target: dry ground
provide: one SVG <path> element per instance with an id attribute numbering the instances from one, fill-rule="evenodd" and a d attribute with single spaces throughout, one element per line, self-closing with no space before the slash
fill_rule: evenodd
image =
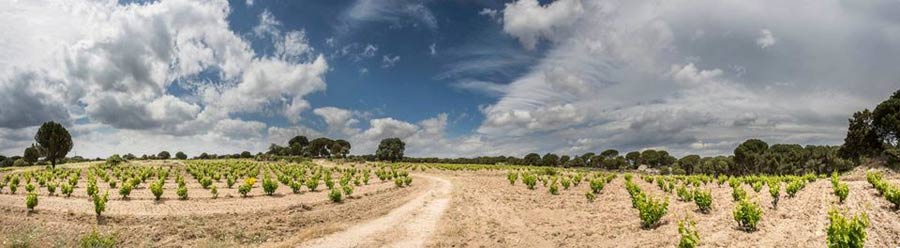
<path id="1" fill-rule="evenodd" d="M 26 214 L 23 194 L 10 195 L 7 187 L 0 195 L 0 239 L 5 247 L 17 243 L 28 243 L 35 247 L 75 246 L 81 236 L 95 228 L 102 232 L 115 233 L 121 246 L 128 247 L 294 247 L 673 247 L 678 242 L 677 221 L 687 216 L 695 220 L 703 247 L 821 247 L 825 245 L 826 212 L 834 205 L 853 213 L 865 210 L 871 219 L 867 247 L 900 247 L 900 212 L 891 210 L 888 202 L 876 194 L 865 180 L 863 169 L 841 177 L 850 186 L 850 195 L 845 203 L 838 205 L 827 178 L 811 183 L 794 198 L 783 198 L 774 210 L 766 187 L 759 194 L 744 186 L 749 195 L 761 203 L 764 213 L 757 232 L 740 231 L 732 217 L 733 204 L 728 186 L 704 185 L 713 191 L 713 211 L 708 214 L 698 213 L 693 202 L 679 202 L 674 194 L 668 194 L 636 177 L 635 181 L 648 193 L 656 197 L 668 195 L 670 206 L 661 226 L 653 229 L 641 229 L 637 211 L 633 209 L 621 175 L 605 187 L 594 202 L 588 203 L 583 195 L 589 188 L 586 182 L 553 196 L 543 187 L 528 191 L 520 181 L 513 185 L 508 184 L 505 171 L 481 171 L 451 172 L 430 170 L 413 172 L 414 180 L 412 187 L 399 188 L 373 177 L 371 185 L 357 188 L 354 198 L 338 205 L 328 202 L 324 191 L 292 194 L 287 186 L 281 185 L 275 197 L 264 196 L 259 188 L 253 188 L 254 197 L 242 198 L 219 182 L 220 199 L 214 199 L 192 179 L 188 180 L 190 200 L 175 200 L 173 182 L 168 182 L 163 202 L 155 203 L 146 188 L 135 189 L 130 200 L 121 200 L 113 191 L 105 217 L 98 221 L 92 214 L 93 208 L 85 196 L 82 182 L 71 199 L 47 195 L 44 187 L 36 213 Z M 888 174 L 892 184 L 900 185 L 897 174 Z"/>

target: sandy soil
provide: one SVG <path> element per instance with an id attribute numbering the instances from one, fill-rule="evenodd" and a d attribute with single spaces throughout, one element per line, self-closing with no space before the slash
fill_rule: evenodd
<path id="1" fill-rule="evenodd" d="M 820 180 L 809 185 L 794 198 L 781 199 L 778 209 L 773 209 L 766 187 L 758 194 L 746 185 L 745 190 L 762 205 L 764 214 L 756 232 L 739 231 L 732 215 L 734 204 L 731 200 L 731 189 L 726 185 L 721 188 L 713 184 L 704 187 L 713 191 L 713 210 L 708 214 L 699 213 L 694 202 L 679 202 L 675 194 L 668 194 L 636 177 L 635 181 L 647 192 L 655 197 L 668 196 L 670 203 L 669 211 L 662 221 L 662 225 L 654 229 L 641 229 L 637 210 L 632 208 L 622 177 L 618 177 L 599 194 L 595 202 L 589 204 L 583 195 L 590 187 L 585 183 L 563 191 L 557 196 L 552 196 L 540 185 L 535 191 L 529 190 L 519 181 L 515 186 L 509 185 L 504 172 L 467 172 L 463 173 L 439 173 L 456 185 L 447 214 L 440 224 L 439 232 L 429 245 L 436 247 L 673 247 L 678 243 L 677 221 L 687 216 L 696 221 L 702 247 L 821 247 L 825 245 L 825 228 L 828 222 L 827 211 L 833 206 L 838 206 L 852 213 L 863 210 L 867 211 L 871 219 L 867 247 L 895 247 L 900 245 L 900 213 L 890 210 L 888 201 L 874 195 L 876 191 L 863 179 L 848 182 L 852 192 L 844 204 L 838 205 L 828 180 Z"/>
<path id="2" fill-rule="evenodd" d="M 175 200 L 174 190 L 166 192 L 167 200 L 158 203 L 143 197 L 134 197 L 130 200 L 122 200 L 111 192 L 111 200 L 103 217 L 98 220 L 93 213 L 93 206 L 86 197 L 66 198 L 59 196 L 41 196 L 35 212 L 26 213 L 23 194 L 9 195 L 7 190 L 0 197 L 0 238 L 4 247 L 16 244 L 28 244 L 34 247 L 74 247 L 81 237 L 95 228 L 101 232 L 115 234 L 121 247 L 182 247 L 289 246 L 342 230 L 353 224 L 384 215 L 408 202 L 431 187 L 429 180 L 415 177 L 411 187 L 396 188 L 391 181 L 382 183 L 374 177 L 369 186 L 357 187 L 352 198 L 338 204 L 331 203 L 321 189 L 317 192 L 290 193 L 290 189 L 281 184 L 276 196 L 259 196 L 226 198 L 221 190 L 219 200 L 193 196 L 209 192 L 202 189 L 192 189 L 189 200 Z M 131 194 L 150 190 L 142 188 Z M 254 188 L 257 193 L 261 194 L 262 189 Z M 84 193 L 83 187 L 75 193 Z M 193 188 L 194 181 L 187 184 Z"/>
<path id="3" fill-rule="evenodd" d="M 431 176 L 422 176 L 433 182 L 433 186 L 419 196 L 384 216 L 349 228 L 343 231 L 318 239 L 304 243 L 300 247 L 422 247 L 431 237 L 449 202 L 449 197 L 452 190 L 452 184 L 447 180 Z"/>
<path id="4" fill-rule="evenodd" d="M 758 231 L 750 232 L 739 231 L 732 216 L 733 204 L 728 186 L 703 185 L 713 192 L 713 211 L 707 214 L 699 213 L 694 202 L 680 202 L 674 193 L 666 193 L 636 177 L 635 181 L 650 195 L 669 198 L 669 211 L 658 228 L 641 229 L 637 210 L 632 208 L 621 175 L 605 187 L 594 202 L 588 202 L 583 194 L 590 189 L 586 182 L 553 196 L 542 186 L 530 191 L 520 181 L 513 185 L 508 184 L 505 171 L 475 171 L 453 172 L 430 169 L 411 173 L 415 179 L 411 187 L 397 188 L 390 182 L 381 183 L 374 176 L 371 185 L 357 188 L 354 198 L 339 204 L 329 203 L 324 191 L 293 194 L 282 184 L 275 196 L 264 196 L 261 189 L 253 188 L 254 197 L 242 198 L 219 182 L 220 199 L 213 199 L 192 179 L 188 179 L 191 200 L 175 200 L 174 182 L 168 183 L 163 202 L 155 203 L 147 188 L 135 189 L 130 200 L 122 200 L 113 192 L 105 217 L 98 220 L 93 216 L 91 203 L 84 196 L 84 185 L 80 186 L 72 199 L 42 194 L 36 213 L 26 213 L 23 192 L 11 196 L 6 188 L 0 196 L 0 238 L 4 247 L 22 241 L 38 247 L 76 246 L 79 237 L 95 228 L 103 232 L 116 234 L 123 247 L 297 247 L 644 247 L 673 247 L 678 242 L 677 221 L 687 217 L 696 221 L 702 247 L 824 247 L 828 211 L 833 205 L 852 213 L 866 211 L 870 218 L 867 247 L 900 247 L 900 211 L 895 211 L 865 180 L 865 171 L 861 169 L 841 177 L 851 188 L 846 203 L 838 204 L 827 178 L 811 183 L 794 198 L 782 198 L 777 209 L 773 209 L 767 187 L 757 194 L 748 186 L 744 186 L 750 197 L 760 203 L 764 212 Z M 900 175 L 888 173 L 889 182 L 900 186 Z"/>

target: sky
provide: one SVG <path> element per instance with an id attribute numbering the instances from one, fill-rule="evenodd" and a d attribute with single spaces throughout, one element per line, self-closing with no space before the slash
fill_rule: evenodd
<path id="1" fill-rule="evenodd" d="M 552 1 L 432 0 L 381 0 L 285 1 L 243 0 L 87 1 L 13 0 L 0 2 L 0 79 L 0 155 L 21 155 L 42 122 L 62 122 L 72 135 L 75 146 L 70 155 L 102 158 L 114 153 L 155 154 L 162 150 L 217 154 L 265 151 L 270 143 L 283 144 L 296 135 L 345 139 L 352 143 L 351 154 L 372 154 L 382 138 L 398 137 L 406 142 L 406 156 L 469 157 L 487 155 L 522 155 L 533 152 L 573 155 L 615 149 L 622 151 L 664 149 L 675 155 L 728 155 L 744 139 L 757 138 L 767 142 L 830 145 L 841 145 L 851 113 L 874 106 L 900 87 L 900 4 L 886 0 L 862 1 L 800 0 L 785 1 L 693 0 L 652 1 L 560 0 Z"/>

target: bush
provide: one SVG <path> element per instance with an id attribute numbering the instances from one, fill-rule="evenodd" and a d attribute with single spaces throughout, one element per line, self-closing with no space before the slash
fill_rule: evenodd
<path id="1" fill-rule="evenodd" d="M 346 185 L 342 187 L 343 191 L 343 194 L 346 195 L 347 198 L 350 198 L 351 194 L 352 196 L 353 190 L 354 190 L 352 186 Z"/>
<path id="2" fill-rule="evenodd" d="M 866 240 L 866 229 L 869 225 L 869 220 L 865 212 L 858 214 L 849 220 L 836 209 L 831 209 L 829 212 L 829 216 L 830 224 L 826 227 L 827 237 L 827 243 L 828 247 L 863 247 Z"/>
<path id="3" fill-rule="evenodd" d="M 537 182 L 537 176 L 533 174 L 524 174 L 522 180 L 525 185 L 526 185 L 528 189 L 533 190 L 534 190 Z"/>
<path id="4" fill-rule="evenodd" d="M 712 200 L 711 192 L 707 190 L 708 191 L 699 190 L 695 190 L 693 194 L 693 199 L 696 204 L 701 212 L 703 213 L 707 213 L 711 210 L 711 206 Z"/>
<path id="5" fill-rule="evenodd" d="M 95 212 L 97 216 L 98 217 L 102 216 L 101 215 L 105 210 L 106 203 L 108 202 L 108 191 L 101 196 L 97 193 L 92 196 L 93 204 L 94 202 Z"/>
<path id="6" fill-rule="evenodd" d="M 734 187 L 733 186 L 732 198 L 733 196 L 733 201 L 738 202 L 747 197 L 746 191 L 744 191 L 742 187 L 739 185 Z"/>
<path id="7" fill-rule="evenodd" d="M 891 186 L 887 186 L 887 188 L 883 194 L 886 199 L 895 205 L 893 207 L 895 210 L 900 209 L 900 190 L 895 187 Z"/>
<path id="8" fill-rule="evenodd" d="M 400 177 L 395 177 L 397 178 L 394 178 L 395 185 L 399 188 L 399 187 L 403 187 L 404 186 L 403 181 L 404 180 Z"/>
<path id="9" fill-rule="evenodd" d="M 80 246 L 86 248 L 90 247 L 91 248 L 111 248 L 116 247 L 116 241 L 114 235 L 105 235 L 98 233 L 96 229 L 89 234 L 81 238 L 80 242 Z"/>
<path id="10" fill-rule="evenodd" d="M 201 184 L 202 188 L 207 189 L 211 186 L 213 182 L 211 178 L 209 177 L 204 177 L 200 179 L 199 182 Z"/>
<path id="11" fill-rule="evenodd" d="M 47 187 L 49 195 L 54 195 L 57 187 L 57 183 L 49 183 L 51 184 L 47 184 Z"/>
<path id="12" fill-rule="evenodd" d="M 163 193 L 163 185 L 162 180 L 160 180 L 156 182 L 150 184 L 150 188 L 151 192 L 154 196 L 156 201 L 160 200 L 161 196 Z"/>
<path id="13" fill-rule="evenodd" d="M 26 206 L 29 211 L 30 212 L 34 210 L 38 203 L 38 196 L 37 194 L 32 192 L 33 193 L 28 193 L 26 197 Z"/>
<path id="14" fill-rule="evenodd" d="M 30 184 L 27 184 L 25 188 L 26 190 L 26 192 L 31 193 L 35 191 L 35 186 L 33 184 L 29 183 Z"/>
<path id="15" fill-rule="evenodd" d="M 586 200 L 587 199 L 589 202 L 593 202 L 596 198 L 595 194 L 593 192 L 589 191 L 585 193 Z"/>
<path id="16" fill-rule="evenodd" d="M 805 183 L 801 180 L 793 180 L 792 182 L 787 185 L 786 191 L 789 197 L 793 198 L 799 190 L 803 188 Z"/>
<path id="17" fill-rule="evenodd" d="M 778 200 L 779 202 L 780 190 L 780 182 L 776 180 L 772 180 L 768 182 L 769 192 L 773 199 L 773 208 L 777 208 Z"/>
<path id="18" fill-rule="evenodd" d="M 117 181 L 115 180 L 110 180 L 108 183 L 110 188 L 116 188 L 117 186 Z"/>
<path id="19" fill-rule="evenodd" d="M 689 190 L 684 186 L 679 186 L 676 191 L 676 193 L 679 199 L 679 201 L 686 202 L 691 201 L 693 197 L 692 192 Z"/>
<path id="20" fill-rule="evenodd" d="M 121 195 L 123 199 L 126 199 L 132 190 L 132 186 L 131 183 L 125 183 L 120 187 L 119 192 L 120 196 Z"/>
<path id="21" fill-rule="evenodd" d="M 513 171 L 509 171 L 507 177 L 507 178 L 510 183 L 510 185 L 514 185 L 517 180 L 519 174 Z"/>
<path id="22" fill-rule="evenodd" d="M 232 176 L 228 176 L 226 182 L 228 188 L 232 188 L 235 183 L 236 183 L 236 179 Z"/>
<path id="23" fill-rule="evenodd" d="M 838 182 L 840 183 L 835 184 L 833 188 L 834 194 L 838 197 L 839 201 L 839 203 L 843 203 L 846 198 L 847 198 L 849 191 L 848 185 L 846 183 L 842 183 Z"/>
<path id="24" fill-rule="evenodd" d="M 18 187 L 17 184 L 10 184 L 10 186 L 9 186 L 11 194 L 15 194 L 17 190 Z"/>
<path id="25" fill-rule="evenodd" d="M 313 192 L 315 192 L 319 184 L 319 180 L 317 177 L 313 177 L 306 181 L 306 185 L 309 190 Z"/>
<path id="26" fill-rule="evenodd" d="M 567 189 L 571 186 L 571 182 L 569 178 L 567 177 L 563 177 L 561 180 L 561 184 L 565 190 L 569 190 Z"/>
<path id="27" fill-rule="evenodd" d="M 678 246 L 680 248 L 693 248 L 698 246 L 700 240 L 698 232 L 696 230 L 696 224 L 693 220 L 686 219 L 678 222 L 678 230 L 681 237 Z"/>
<path id="28" fill-rule="evenodd" d="M 302 185 L 300 182 L 296 181 L 292 181 L 289 185 L 293 193 L 297 194 L 298 192 L 299 194 L 302 189 Z"/>
<path id="29" fill-rule="evenodd" d="M 186 186 L 182 185 L 177 188 L 176 192 L 179 197 L 179 199 L 184 200 L 188 199 L 188 190 Z"/>
<path id="30" fill-rule="evenodd" d="M 735 221 L 738 222 L 739 227 L 747 231 L 757 230 L 756 229 L 757 224 L 761 217 L 762 210 L 757 203 L 746 199 L 742 199 L 737 205 L 733 213 Z"/>
<path id="31" fill-rule="evenodd" d="M 548 189 L 550 194 L 554 195 L 558 195 L 559 193 L 559 187 L 558 183 L 554 181 L 555 182 L 551 183 Z"/>
<path id="32" fill-rule="evenodd" d="M 218 193 L 217 187 L 213 185 L 210 189 L 210 193 L 212 194 L 212 199 L 217 199 L 219 194 Z"/>
<path id="33" fill-rule="evenodd" d="M 668 199 L 662 200 L 658 200 L 651 197 L 645 195 L 638 200 L 637 208 L 638 208 L 641 221 L 642 227 L 646 228 L 650 228 L 656 226 L 664 215 L 667 213 Z"/>
<path id="34" fill-rule="evenodd" d="M 763 186 L 763 183 L 761 181 L 758 181 L 751 183 L 751 188 L 755 191 L 753 192 L 759 193 L 761 190 Z"/>
<path id="35" fill-rule="evenodd" d="M 333 202 L 337 203 L 342 201 L 342 196 L 341 191 L 335 188 L 331 190 L 329 194 L 329 199 Z"/>
<path id="36" fill-rule="evenodd" d="M 406 186 L 410 186 L 412 181 L 412 177 L 408 176 L 404 176 L 406 177 L 403 177 L 403 181 L 405 185 Z"/>
<path id="37" fill-rule="evenodd" d="M 601 178 L 595 178 L 590 180 L 590 187 L 592 192 L 595 193 L 600 193 L 603 189 L 605 186 L 605 180 L 604 180 Z"/>
<path id="38" fill-rule="evenodd" d="M 73 192 L 73 187 L 71 184 L 63 183 L 61 187 L 61 193 L 66 197 L 70 197 Z"/>
<path id="39" fill-rule="evenodd" d="M 87 186 L 86 191 L 87 195 L 90 197 L 97 194 L 98 192 L 98 188 L 96 182 L 97 181 L 89 181 Z"/>
<path id="40" fill-rule="evenodd" d="M 273 195 L 275 191 L 278 187 L 278 183 L 275 181 L 270 179 L 269 177 L 265 177 L 263 181 L 263 188 L 264 192 L 268 195 Z"/>

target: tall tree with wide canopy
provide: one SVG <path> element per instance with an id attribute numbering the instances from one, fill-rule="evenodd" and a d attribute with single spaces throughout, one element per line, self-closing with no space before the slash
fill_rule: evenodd
<path id="1" fill-rule="evenodd" d="M 768 144 L 758 139 L 748 139 L 737 147 L 734 151 L 734 161 L 740 168 L 742 173 L 758 172 L 764 161 L 764 155 L 768 149 Z"/>
<path id="2" fill-rule="evenodd" d="M 52 121 L 43 123 L 34 137 L 36 142 L 42 147 L 45 152 L 46 158 L 51 164 L 51 168 L 55 168 L 57 161 L 63 159 L 73 147 L 73 144 L 70 133 L 60 124 Z"/>
<path id="3" fill-rule="evenodd" d="M 381 141 L 376 151 L 376 158 L 383 161 L 391 161 L 393 162 L 401 160 L 404 156 L 405 144 L 403 141 L 398 138 L 389 138 L 381 140 Z"/>

